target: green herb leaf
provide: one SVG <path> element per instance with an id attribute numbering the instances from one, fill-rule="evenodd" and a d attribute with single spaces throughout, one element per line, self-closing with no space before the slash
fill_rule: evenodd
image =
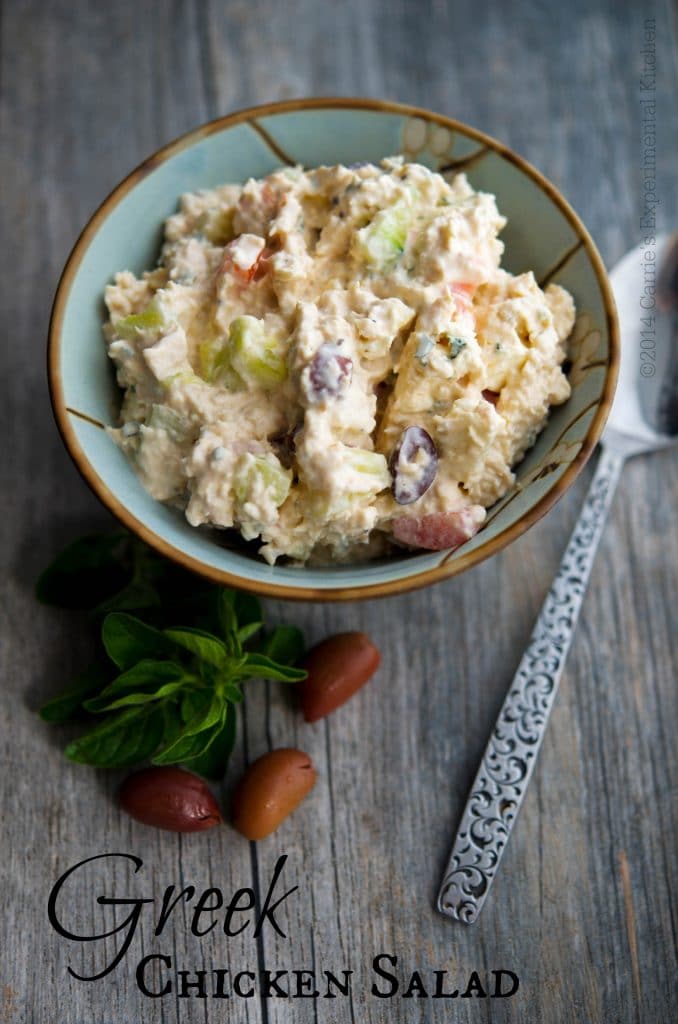
<path id="1" fill-rule="evenodd" d="M 233 705 L 228 705 L 224 722 L 213 738 L 207 749 L 189 761 L 191 770 L 209 779 L 221 779 L 225 775 L 229 760 L 235 744 L 237 715 Z"/>
<path id="2" fill-rule="evenodd" d="M 204 752 L 216 736 L 224 722 L 227 706 L 218 694 L 211 694 L 208 703 L 197 711 L 171 742 L 167 744 L 156 754 L 153 763 L 158 764 L 180 763 Z M 186 712 L 182 703 L 182 718 Z"/>
<path id="3" fill-rule="evenodd" d="M 86 536 L 75 541 L 63 550 L 40 576 L 36 585 L 36 597 L 43 603 L 74 609 L 90 609 L 126 585 L 131 572 L 123 566 L 122 552 L 128 543 L 125 534 L 118 533 Z"/>
<path id="4" fill-rule="evenodd" d="M 260 651 L 274 661 L 284 665 L 295 665 L 302 657 L 305 650 L 305 644 L 302 631 L 295 626 L 279 625 L 266 638 Z"/>
<path id="5" fill-rule="evenodd" d="M 175 649 L 162 632 L 131 615 L 121 612 L 112 612 L 103 620 L 101 634 L 103 644 L 109 656 L 121 670 L 132 668 L 140 659 L 154 658 L 175 653 Z"/>
<path id="6" fill-rule="evenodd" d="M 184 684 L 197 678 L 188 673 L 184 667 L 174 662 L 144 659 L 116 677 L 101 692 L 98 696 L 85 701 L 83 705 L 88 711 L 96 713 L 104 710 L 109 702 L 142 690 L 152 694 L 165 685 L 177 682 Z"/>
<path id="7" fill-rule="evenodd" d="M 238 640 L 241 645 L 245 643 L 262 628 L 263 624 L 262 622 L 252 622 L 238 629 L 236 635 Z"/>
<path id="8" fill-rule="evenodd" d="M 305 671 L 292 667 L 304 651 L 301 631 L 284 625 L 263 636 L 254 652 L 242 651 L 263 627 L 262 607 L 255 596 L 201 581 L 165 560 L 141 542 L 123 533 L 84 537 L 64 550 L 41 576 L 35 589 L 40 601 L 87 609 L 100 622 L 101 656 L 61 694 L 45 704 L 40 713 L 45 721 L 63 722 L 80 710 L 102 716 L 94 727 L 67 746 L 66 755 L 73 761 L 107 767 L 128 765 L 150 758 L 157 764 L 183 763 L 209 778 L 222 777 L 235 742 L 236 704 L 243 700 L 242 684 L 252 675 L 291 682 L 305 678 Z M 183 620 L 187 626 L 168 625 Z"/>
<path id="9" fill-rule="evenodd" d="M 215 726 L 210 730 L 201 732 L 195 735 L 179 737 L 171 746 L 165 746 L 151 758 L 154 765 L 187 764 L 193 759 L 206 753 L 220 730 L 220 726 Z"/>
<path id="10" fill-rule="evenodd" d="M 135 727 L 125 734 L 121 743 L 116 752 L 114 762 L 109 762 L 106 767 L 120 767 L 135 764 L 152 756 L 162 741 L 164 721 L 161 709 L 157 705 L 131 709 L 140 712 L 140 717 L 136 720 Z"/>
<path id="11" fill-rule="evenodd" d="M 305 670 L 277 663 L 264 655 L 255 653 L 247 655 L 245 666 L 247 673 L 258 677 L 286 682 L 297 682 L 306 678 L 307 674 Z"/>
<path id="12" fill-rule="evenodd" d="M 261 603 L 255 595 L 239 591 L 234 593 L 234 601 L 233 606 L 236 618 L 241 627 L 255 623 L 260 624 L 263 622 L 263 615 Z"/>
<path id="13" fill-rule="evenodd" d="M 111 711 L 122 707 L 146 704 L 161 701 L 179 692 L 185 684 L 181 681 L 168 683 L 153 692 L 132 692 L 110 702 L 105 698 L 101 697 L 85 702 L 85 708 L 93 712 Z"/>
<path id="14" fill-rule="evenodd" d="M 156 709 L 134 707 L 126 709 L 115 715 L 108 716 L 102 723 L 86 734 L 68 745 L 65 752 L 69 759 L 76 762 L 104 767 L 125 766 L 147 758 L 156 749 L 162 735 L 163 722 L 162 717 Z"/>
<path id="15" fill-rule="evenodd" d="M 180 710 L 180 705 L 179 701 L 165 701 L 160 706 L 163 722 L 162 745 L 168 746 L 175 741 L 183 729 L 184 725 Z"/>
<path id="16" fill-rule="evenodd" d="M 215 695 L 206 712 L 200 714 L 186 726 L 180 735 L 170 744 L 165 746 L 153 759 L 153 763 L 157 765 L 179 763 L 184 763 L 206 752 L 219 734 L 223 725 L 227 712 L 227 706 L 220 698 Z"/>
<path id="17" fill-rule="evenodd" d="M 228 654 L 226 647 L 220 639 L 209 632 L 191 627 L 164 629 L 164 636 L 167 637 L 179 646 L 187 650 L 214 667 L 221 668 L 225 664 Z"/>
<path id="18" fill-rule="evenodd" d="M 199 715 L 206 712 L 211 703 L 213 694 L 212 690 L 208 688 L 186 691 L 182 698 L 180 708 L 181 727 L 180 731 L 183 732 L 184 727 Z"/>
<path id="19" fill-rule="evenodd" d="M 40 709 L 39 714 L 44 721 L 56 724 L 61 724 L 74 716 L 87 696 L 99 690 L 108 683 L 114 670 L 106 658 L 100 656 L 89 666 L 75 677 L 70 686 L 58 695 L 45 703 Z"/>
<path id="20" fill-rule="evenodd" d="M 221 692 L 224 699 L 231 703 L 239 703 L 243 701 L 244 697 L 242 690 L 236 683 L 229 683 L 224 685 Z"/>
<path id="21" fill-rule="evenodd" d="M 235 610 L 235 591 L 223 587 L 217 595 L 217 617 L 219 628 L 224 639 L 227 643 L 231 637 L 235 634 L 238 626 L 238 622 Z"/>
<path id="22" fill-rule="evenodd" d="M 160 606 L 161 601 L 156 588 L 149 580 L 133 580 L 119 591 L 99 604 L 93 611 L 94 615 L 101 617 L 115 611 L 135 611 Z"/>
<path id="23" fill-rule="evenodd" d="M 207 709 L 200 712 L 192 719 L 188 722 L 184 731 L 184 736 L 192 736 L 210 729 L 216 724 L 222 721 L 225 713 L 225 703 L 221 695 L 214 693 Z"/>

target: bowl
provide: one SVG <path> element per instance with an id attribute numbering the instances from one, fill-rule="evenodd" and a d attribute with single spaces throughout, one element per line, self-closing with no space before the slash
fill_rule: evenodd
<path id="1" fill-rule="evenodd" d="M 558 190 L 533 167 L 500 142 L 457 121 L 422 109 L 376 100 L 331 98 L 287 101 L 244 110 L 205 124 L 152 155 L 117 186 L 94 214 L 75 244 L 58 285 L 49 329 L 48 366 L 51 399 L 60 433 L 81 474 L 106 507 L 128 528 L 161 553 L 206 578 L 264 595 L 315 600 L 357 599 L 398 593 L 458 574 L 505 547 L 543 516 L 572 484 L 598 440 L 611 405 L 619 355 L 618 331 L 613 299 L 602 261 L 586 229 Z M 578 313 L 571 344 L 571 398 L 553 412 L 544 431 L 517 469 L 515 487 L 490 510 L 481 532 L 457 550 L 397 554 L 372 562 L 324 567 L 268 564 L 240 544 L 228 545 L 229 533 L 189 526 L 181 512 L 162 505 L 147 495 L 126 458 L 103 429 L 115 422 L 120 396 L 102 338 L 103 289 L 118 269 L 139 272 L 154 265 L 158 255 L 164 221 L 183 192 L 261 177 L 283 164 L 314 165 L 377 160 L 398 153 L 445 173 L 464 170 L 475 189 L 492 192 L 509 223 L 501 235 L 505 243 L 504 266 L 515 274 L 532 268 L 541 285 L 554 280 L 573 293 Z"/>

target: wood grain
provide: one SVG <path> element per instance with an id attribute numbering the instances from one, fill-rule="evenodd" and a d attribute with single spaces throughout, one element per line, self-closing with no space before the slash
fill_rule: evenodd
<path id="1" fill-rule="evenodd" d="M 48 729 L 33 712 L 87 656 L 78 624 L 35 604 L 30 587 L 37 572 L 64 541 L 107 519 L 76 474 L 53 428 L 43 369 L 46 324 L 56 281 L 70 246 L 93 208 L 122 176 L 155 148 L 209 117 L 270 99 L 309 94 L 363 94 L 421 104 L 466 121 L 508 142 L 552 178 L 582 215 L 610 266 L 637 241 L 640 194 L 638 82 L 644 17 L 657 19 L 660 226 L 675 227 L 678 214 L 673 176 L 678 134 L 675 11 L 667 4 L 570 1 L 568 5 L 488 2 L 471 17 L 462 2 L 251 0 L 94 4 L 81 0 L 8 0 L 2 14 L 0 79 L 3 390 L 1 673 L 5 695 L 0 751 L 3 781 L 1 1022 L 136 1024 L 141 1021 L 343 1022 L 667 1022 L 676 1016 L 676 656 L 678 459 L 671 452 L 632 462 L 625 470 L 535 777 L 484 914 L 473 928 L 455 926 L 432 911 L 439 876 L 485 741 L 583 498 L 588 472 L 548 517 L 506 551 L 464 576 L 413 595 L 360 605 L 292 606 L 268 602 L 269 617 L 299 621 L 311 642 L 340 629 L 366 628 L 384 653 L 383 667 L 368 688 L 326 722 L 306 726 L 280 687 L 252 684 L 225 796 L 245 763 L 276 744 L 299 745 L 313 756 L 321 777 L 311 797 L 273 838 L 251 847 L 227 828 L 183 839 L 155 833 L 120 816 L 111 798 L 117 778 L 69 765 L 60 754 L 66 730 Z M 184 900 L 161 936 L 146 913 L 124 969 L 98 983 L 77 982 L 65 970 L 90 971 L 114 950 L 80 949 L 51 930 L 46 915 L 47 893 L 60 872 L 87 856 L 110 851 L 133 853 L 145 861 L 137 876 L 122 859 L 110 863 L 72 903 L 73 922 L 104 921 L 97 894 L 161 897 L 166 886 L 256 887 L 261 900 L 279 854 L 288 854 L 284 879 L 301 887 L 280 912 L 288 939 L 268 929 L 257 943 L 250 929 L 227 941 L 219 927 L 201 940 L 189 934 L 191 908 Z M 355 970 L 351 998 L 301 1000 L 143 998 L 135 985 L 133 967 L 143 955 L 168 954 L 178 968 Z M 457 986 L 472 972 L 507 968 L 520 975 L 520 992 L 511 1000 L 376 999 L 370 995 L 370 962 L 380 951 L 398 954 L 404 970 L 448 969 Z"/>

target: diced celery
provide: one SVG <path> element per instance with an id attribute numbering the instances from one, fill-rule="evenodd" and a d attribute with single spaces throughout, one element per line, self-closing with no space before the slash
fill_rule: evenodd
<path id="1" fill-rule="evenodd" d="M 169 389 L 177 383 L 184 384 L 198 384 L 202 383 L 202 378 L 189 370 L 180 370 L 163 379 L 161 383 L 165 389 Z"/>
<path id="2" fill-rule="evenodd" d="M 393 265 L 403 253 L 412 217 L 412 209 L 402 201 L 389 208 L 379 211 L 368 225 L 357 232 L 355 245 L 357 254 L 373 269 L 386 269 Z"/>
<path id="3" fill-rule="evenodd" d="M 211 340 L 200 343 L 198 351 L 199 357 L 199 368 L 201 377 L 208 382 L 213 383 L 224 368 L 230 368 L 230 362 L 228 358 L 228 353 L 225 346 L 218 341 Z"/>
<path id="4" fill-rule="evenodd" d="M 376 493 L 391 486 L 391 475 L 388 468 L 386 457 L 380 453 L 358 448 L 351 448 L 347 446 L 342 450 L 341 459 L 345 467 L 358 476 L 352 476 L 351 483 L 351 489 L 361 493 Z"/>
<path id="5" fill-rule="evenodd" d="M 187 421 L 178 413 L 166 405 L 154 404 L 146 424 L 149 428 L 164 430 L 169 435 L 171 439 L 179 443 L 185 440 L 189 431 Z"/>
<path id="6" fill-rule="evenodd" d="M 242 504 L 251 499 L 256 500 L 256 492 L 260 488 L 267 492 L 276 507 L 282 505 L 289 493 L 292 480 L 292 472 L 283 468 L 275 456 L 271 453 L 264 456 L 256 456 L 248 453 L 240 460 L 234 476 L 234 489 L 236 497 Z"/>
<path id="7" fill-rule="evenodd" d="M 221 384 L 231 391 L 242 390 L 243 381 L 231 365 L 229 343 L 215 338 L 201 343 L 198 348 L 199 364 L 199 370 L 201 378 L 209 383 L 217 383 Z"/>
<path id="8" fill-rule="evenodd" d="M 113 327 L 117 336 L 126 339 L 133 339 L 140 332 L 156 330 L 165 326 L 165 317 L 157 301 L 153 299 L 141 313 L 128 316 L 114 322 Z"/>
<path id="9" fill-rule="evenodd" d="M 266 332 L 264 321 L 249 315 L 244 315 L 236 318 L 230 323 L 228 345 L 231 365 L 247 383 L 260 386 L 266 389 L 273 389 L 287 378 L 287 368 L 285 354 L 278 338 Z"/>
<path id="10" fill-rule="evenodd" d="M 337 481 L 345 486 L 340 490 L 335 490 L 329 495 L 325 492 L 316 492 L 313 497 L 314 514 L 321 518 L 335 518 L 351 512 L 355 507 L 364 504 L 366 498 L 371 498 L 383 490 L 390 487 L 392 482 L 386 458 L 383 454 L 363 449 L 341 446 L 338 453 L 343 469 L 337 473 Z M 332 458 L 338 452 L 333 447 Z"/>
<path id="11" fill-rule="evenodd" d="M 366 493 L 350 492 L 335 494 L 330 498 L 323 492 L 315 492 L 311 496 L 313 514 L 316 518 L 324 520 L 336 518 L 350 512 L 365 501 Z"/>

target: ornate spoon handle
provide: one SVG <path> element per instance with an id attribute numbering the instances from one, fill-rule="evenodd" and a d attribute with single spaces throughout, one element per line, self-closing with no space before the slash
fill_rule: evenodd
<path id="1" fill-rule="evenodd" d="M 603 449 L 583 507 L 559 568 L 534 627 L 529 644 L 521 661 L 499 715 L 468 798 L 438 896 L 438 909 L 444 914 L 468 924 L 477 919 L 495 875 L 528 785 L 541 744 L 580 610 L 600 537 L 625 457 L 611 450 Z"/>

